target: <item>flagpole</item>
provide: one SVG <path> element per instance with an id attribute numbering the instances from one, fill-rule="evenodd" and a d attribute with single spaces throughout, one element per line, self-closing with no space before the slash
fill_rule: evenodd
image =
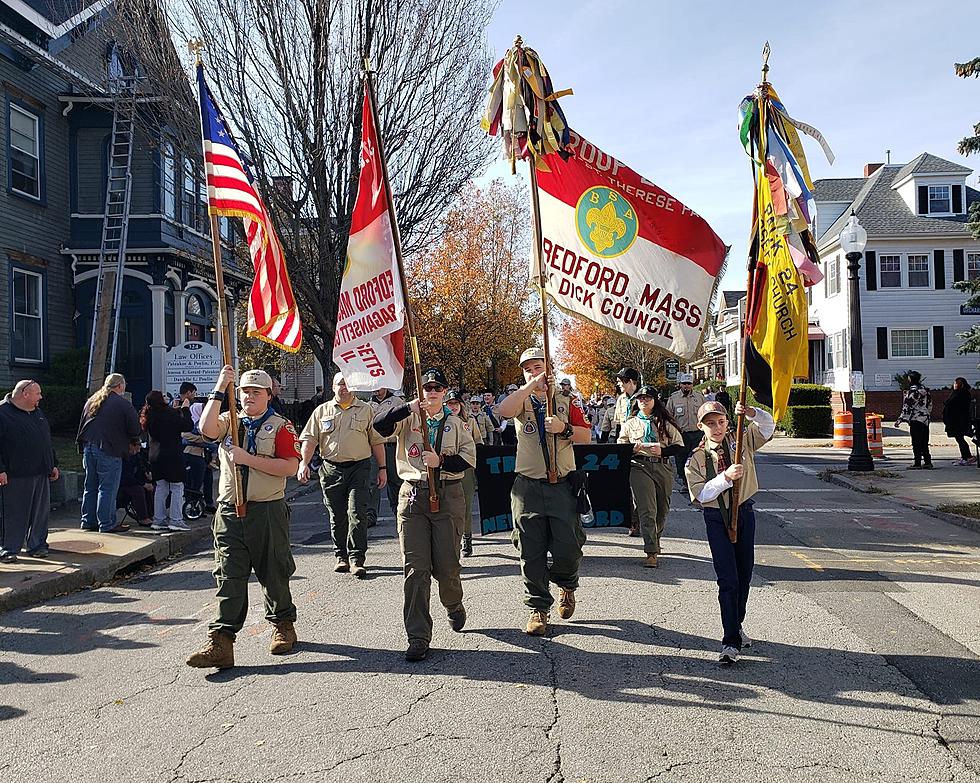
<path id="1" fill-rule="evenodd" d="M 211 211 L 209 206 L 210 218 L 212 251 L 223 358 L 224 365 L 233 367 L 233 360 L 223 274 L 223 266 L 218 215 Z M 233 445 L 239 447 L 238 430 L 238 414 L 234 380 L 231 380 L 225 390 L 229 416 L 229 436 Z M 234 463 L 235 512 L 237 518 L 244 518 L 246 514 L 246 501 L 244 497 L 241 472 L 238 465 Z M 200 52 L 204 45 L 199 37 L 188 41 L 188 48 L 195 56 L 195 65 L 203 70 L 203 63 Z M 202 155 L 206 169 L 206 151 L 204 145 L 204 129 L 202 123 Z"/>
<path id="2" fill-rule="evenodd" d="M 531 191 L 533 247 L 538 290 L 540 301 L 543 337 L 542 344 L 545 368 L 545 378 L 548 388 L 546 395 L 546 417 L 554 416 L 554 404 L 551 384 L 552 368 L 550 352 L 549 322 L 547 308 L 546 275 L 543 263 L 543 237 L 538 184 L 536 172 L 535 156 L 532 150 L 528 158 Z M 557 435 L 548 435 L 546 439 L 548 454 L 548 468 L 547 475 L 549 483 L 554 484 L 558 481 L 556 460 L 557 446 Z M 518 50 L 518 68 L 523 54 L 523 39 L 518 35 L 513 43 Z"/>
<path id="3" fill-rule="evenodd" d="M 749 339 L 747 324 L 749 309 L 754 301 L 754 290 L 755 270 L 758 257 L 761 252 L 763 217 L 760 189 L 763 185 L 767 147 L 766 117 L 766 103 L 768 96 L 768 60 L 770 48 L 767 40 L 763 52 L 762 78 L 759 88 L 759 97 L 757 103 L 759 110 L 759 141 L 758 150 L 759 160 L 753 163 L 759 168 L 756 177 L 755 233 L 756 249 L 755 256 L 750 258 L 746 291 L 746 318 L 741 325 L 742 355 L 739 400 L 744 409 L 747 396 L 746 350 Z M 733 481 L 732 496 L 732 505 L 728 533 L 731 542 L 736 543 L 738 534 L 738 522 L 741 479 Z M 738 415 L 736 423 L 736 440 L 734 462 L 740 465 L 743 452 L 743 437 L 745 425 L 745 412 Z"/>
<path id="4" fill-rule="evenodd" d="M 405 325 L 411 348 L 414 375 L 419 404 L 420 423 L 423 442 L 425 451 L 434 451 L 430 440 L 427 419 L 427 412 L 423 410 L 423 392 L 420 354 L 414 318 L 410 304 L 407 282 L 404 266 L 399 226 L 395 212 L 386 158 L 383 143 L 375 93 L 373 73 L 369 57 L 365 57 L 363 63 L 370 110 L 374 126 L 387 209 L 389 216 L 401 290 L 405 309 Z M 430 512 L 435 513 L 440 510 L 440 501 L 436 480 L 436 468 L 427 467 L 426 472 L 429 491 L 429 502 Z"/>

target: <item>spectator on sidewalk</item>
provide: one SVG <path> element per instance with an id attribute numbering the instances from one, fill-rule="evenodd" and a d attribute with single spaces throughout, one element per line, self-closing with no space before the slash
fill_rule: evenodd
<path id="1" fill-rule="evenodd" d="M 153 523 L 151 507 L 153 503 L 154 487 L 151 474 L 140 444 L 136 443 L 130 446 L 130 453 L 123 461 L 119 492 L 120 506 L 124 503 L 130 505 L 139 525 L 149 528 Z"/>
<path id="2" fill-rule="evenodd" d="M 190 413 L 190 398 L 177 399 L 178 408 L 168 407 L 161 391 L 153 390 L 146 395 L 144 408 L 140 412 L 140 422 L 149 436 L 149 465 L 155 485 L 154 500 L 154 511 L 152 529 L 158 531 L 185 531 L 190 529 L 183 519 L 183 502 L 185 470 L 183 454 L 182 433 L 191 430 L 193 425 Z"/>
<path id="3" fill-rule="evenodd" d="M 59 475 L 48 422 L 38 406 L 42 398 L 41 387 L 36 380 L 21 380 L 0 404 L 0 513 L 0 563 L 16 563 L 18 554 L 26 542 L 26 554 L 31 557 L 46 557 L 48 553 L 47 537 L 50 511 L 50 482 L 58 479 Z"/>
<path id="4" fill-rule="evenodd" d="M 182 441 L 184 445 L 185 479 L 185 491 L 201 492 L 205 503 L 206 511 L 213 514 L 217 509 L 214 499 L 213 475 L 211 465 L 216 449 L 199 431 L 199 423 L 204 407 L 203 403 L 193 402 L 189 408 L 193 429 L 182 433 Z"/>
<path id="5" fill-rule="evenodd" d="M 129 525 L 116 522 L 116 500 L 121 477 L 122 461 L 128 454 L 131 443 L 137 442 L 141 433 L 139 419 L 135 408 L 123 395 L 126 390 L 126 380 L 121 374 L 113 373 L 106 377 L 103 386 L 88 399 L 84 407 L 76 440 L 83 454 L 83 463 L 86 475 L 81 508 L 81 530 L 122 533 L 130 529 Z"/>
<path id="6" fill-rule="evenodd" d="M 929 425 L 932 409 L 931 392 L 921 384 L 921 373 L 910 370 L 907 375 L 910 384 L 904 395 L 902 409 L 895 423 L 896 428 L 904 421 L 909 423 L 914 462 L 908 469 L 913 470 L 924 469 L 933 470 L 933 465 L 929 449 Z"/>
<path id="7" fill-rule="evenodd" d="M 943 413 L 943 420 L 947 435 L 955 440 L 960 450 L 961 458 L 953 463 L 959 466 L 974 465 L 978 462 L 976 458 L 971 452 L 971 446 L 966 439 L 972 434 L 971 405 L 973 399 L 970 384 L 962 377 L 958 377 L 954 380 L 952 392 L 944 404 Z"/>

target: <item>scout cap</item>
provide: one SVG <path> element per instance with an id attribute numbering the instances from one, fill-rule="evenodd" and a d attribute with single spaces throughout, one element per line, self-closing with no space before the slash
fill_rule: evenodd
<path id="1" fill-rule="evenodd" d="M 701 405 L 697 415 L 699 424 L 707 416 L 711 414 L 720 414 L 728 417 L 728 411 L 722 403 L 715 401 L 709 401 Z"/>
<path id="2" fill-rule="evenodd" d="M 515 384 L 511 384 L 507 385 L 505 390 L 509 392 L 513 392 L 518 390 L 519 387 Z"/>
<path id="3" fill-rule="evenodd" d="M 677 377 L 677 381 L 679 384 L 688 383 L 693 383 L 693 374 L 689 373 L 678 373 Z"/>
<path id="4" fill-rule="evenodd" d="M 571 386 L 571 382 L 569 378 L 565 378 L 560 381 L 560 385 L 566 385 Z"/>
<path id="5" fill-rule="evenodd" d="M 519 366 L 521 366 L 527 361 L 535 359 L 544 361 L 545 358 L 543 348 L 537 347 L 533 347 L 525 350 L 521 355 L 519 361 Z"/>
<path id="6" fill-rule="evenodd" d="M 445 398 L 446 402 L 455 400 L 462 403 L 463 399 L 459 392 L 453 390 L 448 392 Z"/>
<path id="7" fill-rule="evenodd" d="M 627 368 L 623 367 L 616 375 L 616 378 L 624 380 L 632 381 L 638 385 L 640 381 L 640 374 L 633 368 Z"/>
<path id="8" fill-rule="evenodd" d="M 651 385 L 644 385 L 639 388 L 633 396 L 633 399 L 643 396 L 657 398 L 657 388 Z"/>
<path id="9" fill-rule="evenodd" d="M 445 376 L 441 370 L 437 368 L 429 368 L 423 372 L 421 382 L 423 387 L 427 384 L 432 383 L 436 383 L 440 385 L 444 388 L 448 388 L 448 383 Z"/>
<path id="10" fill-rule="evenodd" d="M 273 387 L 271 376 L 264 370 L 249 370 L 242 374 L 239 384 L 239 388 L 252 387 L 263 388 L 271 390 Z"/>
<path id="11" fill-rule="evenodd" d="M 478 403 L 482 403 L 483 401 L 482 397 L 478 395 L 472 395 L 469 400 L 472 404 L 474 402 Z"/>

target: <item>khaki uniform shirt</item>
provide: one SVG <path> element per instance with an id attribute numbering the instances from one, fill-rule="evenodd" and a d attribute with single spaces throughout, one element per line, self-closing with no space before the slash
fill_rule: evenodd
<path id="1" fill-rule="evenodd" d="M 754 453 L 768 441 L 756 423 L 747 420 L 743 435 L 743 447 L 741 463 L 744 467 L 744 474 L 740 481 L 739 500 L 740 504 L 752 498 L 759 488 L 754 458 Z M 695 502 L 705 484 L 709 479 L 706 468 L 706 460 L 710 458 L 715 470 L 715 475 L 719 475 L 717 453 L 713 450 L 713 445 L 706 440 L 692 452 L 685 469 L 691 499 Z M 732 463 L 735 457 L 735 445 L 733 436 L 727 436 Z M 706 507 L 719 508 L 717 499 L 700 504 Z M 710 454 L 706 449 L 706 445 L 712 447 Z"/>
<path id="2" fill-rule="evenodd" d="M 629 414 L 629 410 L 631 399 L 630 395 L 624 392 L 617 397 L 613 411 L 612 420 L 612 427 L 621 426 L 626 420 Z"/>
<path id="3" fill-rule="evenodd" d="M 646 421 L 637 416 L 633 416 L 626 420 L 621 429 L 618 439 L 618 443 L 644 443 L 646 431 Z M 683 438 L 680 431 L 667 421 L 666 427 L 667 439 L 662 441 L 655 422 L 653 423 L 656 442 L 662 447 L 668 447 L 674 445 L 683 445 Z"/>
<path id="4" fill-rule="evenodd" d="M 262 426 L 256 436 L 256 456 L 289 459 L 300 459 L 300 447 L 293 424 L 279 414 L 273 414 Z M 218 452 L 220 470 L 218 492 L 218 501 L 233 504 L 235 500 L 235 466 L 230 457 L 229 415 L 226 411 L 218 416 L 218 434 L 215 440 L 221 443 Z M 245 501 L 263 502 L 283 499 L 287 477 L 273 476 L 256 468 L 249 467 L 246 485 Z M 244 448 L 245 444 L 243 438 L 239 444 Z"/>
<path id="5" fill-rule="evenodd" d="M 681 390 L 676 390 L 668 399 L 667 408 L 683 432 L 698 431 L 697 411 L 706 402 L 706 398 L 700 392 L 693 390 L 686 398 Z"/>
<path id="6" fill-rule="evenodd" d="M 324 460 L 332 462 L 348 462 L 370 459 L 372 452 L 372 446 L 384 443 L 384 438 L 373 429 L 374 411 L 369 404 L 355 398 L 347 409 L 342 408 L 336 400 L 326 402 L 316 408 L 301 433 L 300 439 L 304 441 L 315 441 L 319 447 L 321 456 Z"/>
<path id="7" fill-rule="evenodd" d="M 424 481 L 427 477 L 427 470 L 422 460 L 422 454 L 425 442 L 422 435 L 420 416 L 411 412 L 409 416 L 396 424 L 394 434 L 397 440 L 396 459 L 398 476 L 404 481 Z M 441 446 L 441 454 L 448 456 L 459 455 L 473 468 L 476 463 L 476 447 L 470 429 L 462 419 L 454 415 L 449 415 L 445 422 Z M 439 475 L 442 480 L 456 480 L 463 478 L 463 473 L 453 473 L 441 469 Z M 439 414 L 437 418 L 441 420 L 444 414 Z"/>
<path id="8" fill-rule="evenodd" d="M 547 447 L 541 443 L 537 419 L 530 396 L 525 401 L 522 409 L 514 419 L 517 437 L 516 472 L 530 479 L 546 479 L 548 475 L 543 449 Z M 577 402 L 570 397 L 559 392 L 554 395 L 554 404 L 553 415 L 557 418 L 578 427 L 587 427 L 584 416 Z M 560 479 L 576 469 L 572 440 L 556 436 L 555 462 L 558 478 Z M 546 433 L 546 439 L 555 437 Z"/>
<path id="9" fill-rule="evenodd" d="M 492 438 L 493 428 L 487 415 L 481 411 L 475 414 L 468 410 L 469 421 L 473 437 L 476 444 L 485 444 L 492 443 Z"/>

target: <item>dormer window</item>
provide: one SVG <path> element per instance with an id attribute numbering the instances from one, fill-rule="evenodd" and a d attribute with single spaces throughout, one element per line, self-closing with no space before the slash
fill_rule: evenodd
<path id="1" fill-rule="evenodd" d="M 944 213 L 951 213 L 951 206 L 950 185 L 930 185 L 928 189 L 929 214 Z"/>

